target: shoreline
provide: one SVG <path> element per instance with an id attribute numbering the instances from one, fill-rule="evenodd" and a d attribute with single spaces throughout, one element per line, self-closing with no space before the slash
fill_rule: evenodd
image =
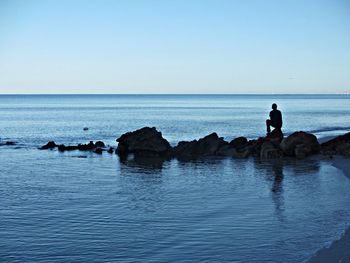
<path id="1" fill-rule="evenodd" d="M 305 262 L 310 263 L 322 263 L 337 262 L 341 263 L 350 262 L 350 224 L 348 227 L 340 238 L 332 243 L 329 247 L 324 247 L 320 249 L 310 258 Z M 350 179 L 350 161 L 345 158 L 341 156 L 334 156 L 334 158 L 331 162 L 332 166 L 342 171 L 344 175 Z"/>

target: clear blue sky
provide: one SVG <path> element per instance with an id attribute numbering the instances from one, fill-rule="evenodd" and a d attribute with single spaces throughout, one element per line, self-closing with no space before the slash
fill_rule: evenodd
<path id="1" fill-rule="evenodd" d="M 0 0 L 0 93 L 341 93 L 350 91 L 350 0 L 297 0 L 283 1 L 255 0 L 153 0 L 96 1 L 62 0 Z"/>

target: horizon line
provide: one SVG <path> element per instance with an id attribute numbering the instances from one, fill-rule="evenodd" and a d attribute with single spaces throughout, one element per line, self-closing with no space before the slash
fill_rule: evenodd
<path id="1" fill-rule="evenodd" d="M 343 93 L 0 93 L 0 96 L 4 96 L 25 95 L 31 96 L 34 95 L 52 96 L 59 95 L 68 95 L 66 96 L 73 95 L 125 95 L 130 96 L 147 95 L 151 96 L 160 95 L 160 96 L 165 95 L 196 95 L 200 96 L 213 95 L 228 95 L 247 96 L 266 95 L 264 96 L 273 95 L 279 96 L 284 95 L 284 96 L 307 95 L 350 95 L 350 92 L 345 92 Z"/>

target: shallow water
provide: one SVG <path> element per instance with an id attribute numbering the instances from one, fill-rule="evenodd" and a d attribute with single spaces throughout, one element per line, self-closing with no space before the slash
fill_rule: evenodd
<path id="1" fill-rule="evenodd" d="M 64 99 L 43 96 L 32 99 L 1 97 L 1 136 L 18 141 L 18 147 L 4 146 L 0 148 L 0 262 L 174 262 L 304 262 L 318 249 L 339 237 L 350 221 L 350 180 L 328 162 L 309 159 L 304 161 L 262 162 L 253 159 L 239 160 L 228 158 L 206 159 L 185 163 L 175 160 L 156 163 L 145 160 L 120 162 L 116 155 L 75 152 L 39 151 L 35 147 L 52 139 L 60 143 L 77 142 L 100 139 L 112 143 L 115 138 L 123 132 L 147 125 L 160 127 L 166 137 L 173 143 L 181 139 L 193 139 L 214 131 L 227 138 L 243 134 L 258 135 L 257 122 L 262 106 L 274 98 L 259 97 L 254 99 L 258 105 L 256 110 L 252 101 L 231 104 L 224 98 L 180 98 L 157 99 L 158 107 L 154 108 L 153 99 L 140 102 L 127 97 L 126 101 L 115 104 L 115 98 L 71 97 Z M 350 122 L 340 111 L 348 112 L 348 100 L 337 99 L 339 112 L 315 127 L 323 135 L 327 123 L 330 133 L 342 132 L 335 127 L 346 127 Z M 299 117 L 306 111 L 317 119 L 322 106 L 327 105 L 323 99 L 310 99 L 307 107 L 284 114 L 296 120 L 285 127 L 287 132 L 303 122 Z M 289 98 L 278 98 L 284 109 L 301 102 Z M 249 122 L 238 105 L 249 105 L 243 112 L 255 112 Z M 91 128 L 88 132 L 81 131 L 84 126 Z M 309 122 L 303 124 L 312 128 Z M 207 109 L 202 104 L 209 104 Z M 239 128 L 236 122 L 243 126 Z"/>
<path id="2" fill-rule="evenodd" d="M 119 163 L 118 157 L 105 154 L 101 156 L 87 154 L 85 159 L 77 152 L 61 154 L 55 151 L 24 150 L 19 157 L 18 150 L 8 149 L 0 152 L 0 159 L 7 158 L 8 162 L 1 172 L 0 197 L 2 201 L 0 233 L 0 258 L 6 262 L 61 262 L 66 261 L 95 262 L 121 260 L 128 262 L 141 261 L 164 262 L 194 261 L 265 262 L 301 262 L 326 243 L 336 238 L 345 228 L 350 219 L 350 181 L 329 164 L 310 160 L 301 162 L 269 163 L 258 163 L 252 159 L 246 160 L 219 159 L 182 163 L 175 160 L 154 166 L 136 163 L 131 160 L 126 163 Z"/>

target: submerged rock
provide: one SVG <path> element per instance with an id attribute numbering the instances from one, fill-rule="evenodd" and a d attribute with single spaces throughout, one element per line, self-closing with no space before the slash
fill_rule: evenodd
<path id="1" fill-rule="evenodd" d="M 0 142 L 0 146 L 13 146 L 17 144 L 16 142 L 12 141 L 7 141 L 5 142 Z"/>
<path id="2" fill-rule="evenodd" d="M 300 131 L 301 132 L 296 132 L 290 135 L 286 138 L 282 140 L 280 146 L 283 152 L 286 156 L 294 156 L 300 159 L 302 159 L 309 155 L 317 153 L 320 151 L 320 145 L 317 140 L 316 136 L 312 134 Z"/>
<path id="3" fill-rule="evenodd" d="M 168 156 L 172 148 L 167 140 L 163 138 L 161 132 L 157 131 L 155 127 L 149 128 L 151 127 L 145 127 L 138 130 L 131 132 L 126 133 L 121 136 L 116 140 L 119 144 L 117 150 L 118 155 L 122 156 L 126 156 L 130 153 L 140 156 L 160 156 L 164 157 Z"/>
<path id="4" fill-rule="evenodd" d="M 101 141 L 96 142 L 96 144 L 93 143 L 93 141 L 91 141 L 87 144 L 85 144 L 71 145 L 67 146 L 63 144 L 58 145 L 53 141 L 49 141 L 47 144 L 39 148 L 40 149 L 44 150 L 49 149 L 53 149 L 57 147 L 60 152 L 71 151 L 75 150 L 84 151 L 94 151 L 98 148 L 100 148 L 102 151 L 105 146 L 105 144 Z"/>
<path id="5" fill-rule="evenodd" d="M 63 144 L 62 144 L 58 146 L 58 150 L 61 152 L 68 151 L 78 150 L 78 146 L 66 146 Z"/>

